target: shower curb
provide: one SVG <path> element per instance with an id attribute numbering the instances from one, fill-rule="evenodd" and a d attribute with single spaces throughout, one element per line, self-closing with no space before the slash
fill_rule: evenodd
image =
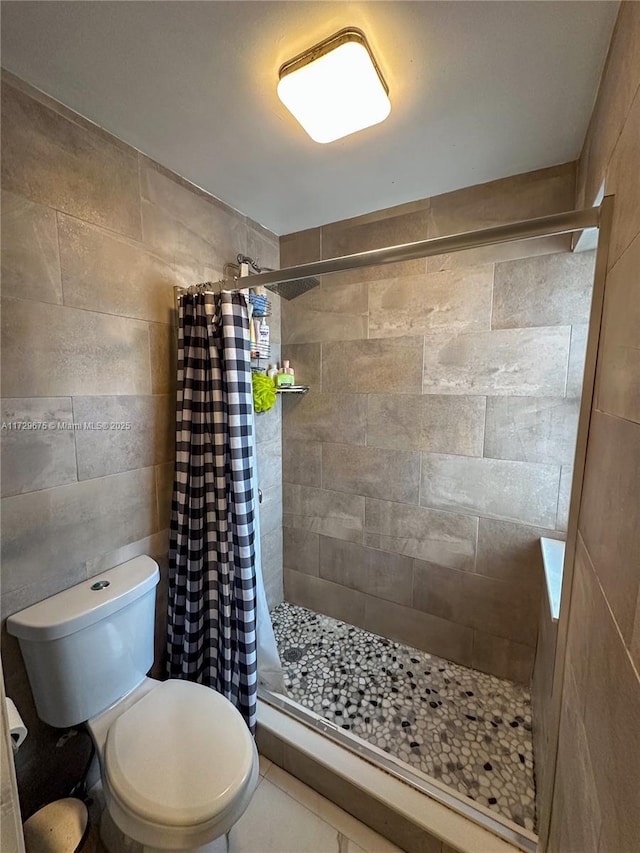
<path id="1" fill-rule="evenodd" d="M 512 843 L 419 790 L 326 736 L 269 701 L 269 697 L 263 695 L 258 704 L 258 722 L 256 741 L 260 753 L 277 765 L 408 853 L 516 853 L 523 850 L 534 853 L 536 847 L 535 836 L 527 833 Z"/>

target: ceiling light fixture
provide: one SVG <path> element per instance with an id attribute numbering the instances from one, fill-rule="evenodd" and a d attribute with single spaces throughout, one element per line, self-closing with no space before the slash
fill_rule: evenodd
<path id="1" fill-rule="evenodd" d="M 278 96 L 313 140 L 320 143 L 328 143 L 383 121 L 390 113 L 391 107 L 388 88 L 364 34 L 357 28 L 345 28 L 283 64 L 279 71 Z"/>

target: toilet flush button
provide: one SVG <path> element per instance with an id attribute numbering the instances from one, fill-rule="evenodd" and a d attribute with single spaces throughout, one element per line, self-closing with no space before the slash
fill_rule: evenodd
<path id="1" fill-rule="evenodd" d="M 96 582 L 91 585 L 90 589 L 94 591 L 98 591 L 106 588 L 110 585 L 110 581 L 106 580 L 102 580 Z"/>

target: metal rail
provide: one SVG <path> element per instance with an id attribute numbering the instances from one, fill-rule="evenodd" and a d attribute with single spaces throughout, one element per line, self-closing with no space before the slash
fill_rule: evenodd
<path id="1" fill-rule="evenodd" d="M 250 276 L 250 286 L 266 285 L 370 266 L 404 261 L 524 239 L 569 233 L 599 226 L 600 207 L 570 211 L 504 225 L 472 231 L 379 249 L 371 250 L 335 258 L 311 262 L 279 270 L 255 274 Z"/>

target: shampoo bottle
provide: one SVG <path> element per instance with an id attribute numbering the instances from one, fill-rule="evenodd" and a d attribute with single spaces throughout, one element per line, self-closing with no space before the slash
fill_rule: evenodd
<path id="1" fill-rule="evenodd" d="M 269 357 L 270 353 L 270 329 L 263 317 L 258 328 L 258 351 L 262 357 Z"/>

